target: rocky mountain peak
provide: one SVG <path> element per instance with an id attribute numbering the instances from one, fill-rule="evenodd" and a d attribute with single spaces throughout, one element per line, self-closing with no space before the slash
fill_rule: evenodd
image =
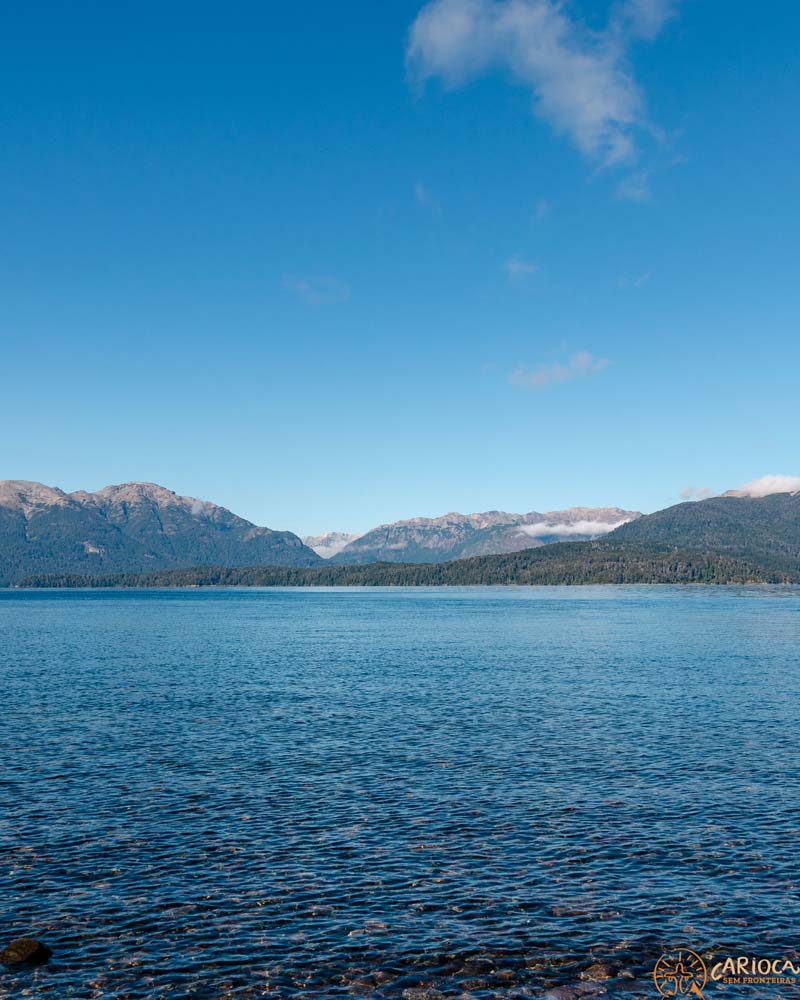
<path id="1" fill-rule="evenodd" d="M 418 517 L 376 527 L 330 556 L 335 563 L 361 563 L 379 561 L 437 562 L 473 556 L 516 551 L 561 540 L 584 540 L 599 537 L 640 516 L 639 512 L 615 508 L 574 507 L 566 510 L 543 513 L 532 511 L 524 515 L 495 510 L 464 515 L 454 511 L 438 517 Z"/>
<path id="2" fill-rule="evenodd" d="M 193 497 L 183 496 L 156 483 L 132 481 L 126 483 L 111 485 L 94 492 L 76 491 L 69 496 L 81 504 L 98 507 L 102 509 L 145 506 L 158 509 L 176 508 L 185 511 L 194 517 L 207 519 L 219 514 L 234 517 L 229 511 L 209 501 L 200 500 Z"/>
<path id="3" fill-rule="evenodd" d="M 109 486 L 95 492 L 79 491 L 70 494 L 38 483 L 19 481 L 0 482 L 0 587 L 16 581 L 34 572 L 85 572 L 91 575 L 205 565 L 316 565 L 321 559 L 302 543 L 295 534 L 257 526 L 212 503 L 180 495 L 155 483 L 132 482 Z"/>
<path id="4" fill-rule="evenodd" d="M 116 503 L 124 503 L 132 505 L 143 503 L 150 503 L 158 507 L 165 507 L 174 506 L 186 508 L 208 503 L 195 498 L 182 496 L 156 483 L 132 481 L 125 483 L 107 486 L 92 493 L 80 492 L 72 495 L 84 499 L 92 499 L 99 504 Z M 215 505 L 209 503 L 208 506 L 213 508 Z"/>
<path id="5" fill-rule="evenodd" d="M 49 487 L 40 483 L 21 480 L 1 480 L 0 485 L 0 506 L 20 511 L 27 517 L 32 513 L 38 510 L 49 507 L 70 504 L 70 497 L 58 488 Z"/>
<path id="6" fill-rule="evenodd" d="M 435 517 L 417 517 L 379 526 L 383 528 L 423 528 L 428 529 L 445 528 L 456 525 L 462 525 L 478 530 L 496 525 L 516 523 L 521 516 L 496 510 L 478 513 L 464 514 L 454 511 Z"/>
<path id="7" fill-rule="evenodd" d="M 335 531 L 313 536 L 305 536 L 301 539 L 305 545 L 313 550 L 323 558 L 331 558 L 352 542 L 358 539 L 361 535 Z"/>

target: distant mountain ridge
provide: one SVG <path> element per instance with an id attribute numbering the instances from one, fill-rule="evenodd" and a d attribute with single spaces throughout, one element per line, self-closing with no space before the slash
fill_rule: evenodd
<path id="1" fill-rule="evenodd" d="M 700 501 L 683 503 L 627 523 L 597 541 L 565 542 L 513 552 L 429 563 L 388 561 L 337 566 L 332 559 L 310 567 L 255 566 L 237 570 L 224 565 L 100 578 L 67 574 L 29 577 L 25 586 L 244 586 L 364 586 L 582 584 L 697 584 L 800 583 L 800 492 L 755 496 L 743 490 Z"/>
<path id="2" fill-rule="evenodd" d="M 218 564 L 238 567 L 250 565 L 311 566 L 318 564 L 321 558 L 291 532 L 275 531 L 255 525 L 213 503 L 179 495 L 157 484 L 134 482 L 108 487 L 95 492 L 78 491 L 70 493 L 32 481 L 0 480 L 0 585 L 8 585 L 32 573 L 69 572 L 93 575 Z"/>
<path id="3" fill-rule="evenodd" d="M 382 561 L 404 563 L 435 563 L 477 556 L 514 552 L 564 540 L 589 540 L 605 535 L 619 526 L 642 516 L 640 512 L 617 508 L 596 508 L 575 507 L 564 510 L 542 513 L 535 511 L 523 514 L 494 511 L 466 515 L 454 512 L 435 518 L 419 517 L 382 525 L 356 538 L 332 555 L 330 561 L 337 565 L 351 565 Z"/>
<path id="4" fill-rule="evenodd" d="M 795 573 L 800 565 L 800 492 L 754 496 L 744 490 L 732 490 L 721 496 L 679 504 L 645 516 L 619 528 L 607 536 L 608 541 L 614 543 L 678 548 L 717 553 L 733 558 L 747 559 L 767 569 Z"/>
<path id="5" fill-rule="evenodd" d="M 323 558 L 328 559 L 342 551 L 347 545 L 361 536 L 354 534 L 342 532 L 329 532 L 319 535 L 302 537 L 302 542 Z"/>
<path id="6" fill-rule="evenodd" d="M 471 515 L 449 514 L 439 518 L 416 518 L 383 526 L 355 539 L 326 561 L 291 532 L 278 532 L 255 525 L 210 502 L 181 496 L 152 483 L 128 483 L 93 492 L 68 493 L 37 483 L 0 480 L 0 586 L 15 583 L 24 578 L 74 580 L 115 576 L 131 580 L 144 573 L 150 580 L 165 572 L 170 580 L 279 581 L 309 583 L 433 583 L 724 582 L 800 582 L 800 491 L 763 494 L 763 482 L 708 499 L 682 503 L 646 516 L 619 508 L 571 508 L 566 511 L 520 515 L 494 511 Z M 347 536 L 316 538 L 320 546 L 341 544 Z"/>

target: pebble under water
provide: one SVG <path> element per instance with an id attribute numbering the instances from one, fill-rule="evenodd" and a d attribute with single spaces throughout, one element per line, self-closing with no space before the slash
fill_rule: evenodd
<path id="1" fill-rule="evenodd" d="M 798 956 L 800 797 L 797 708 L 800 676 L 800 590 L 788 588 L 637 588 L 590 587 L 385 590 L 277 590 L 106 592 L 0 592 L 0 896 L 2 944 L 29 935 L 52 947 L 50 962 L 33 968 L 0 968 L 0 998 L 240 998 L 511 998 L 658 997 L 651 973 L 660 954 L 684 945 L 703 955 Z M 706 998 L 799 996 L 798 986 L 726 986 L 709 982 Z"/>

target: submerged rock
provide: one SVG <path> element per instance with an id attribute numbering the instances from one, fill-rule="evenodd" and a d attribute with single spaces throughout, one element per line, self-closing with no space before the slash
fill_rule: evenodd
<path id="1" fill-rule="evenodd" d="M 596 982 L 608 980 L 616 975 L 616 969 L 608 963 L 602 962 L 598 962 L 593 964 L 579 974 L 580 979 L 587 981 Z"/>
<path id="2" fill-rule="evenodd" d="M 0 952 L 0 963 L 5 964 L 40 963 L 46 961 L 52 954 L 52 950 L 42 943 L 33 939 L 23 937 L 12 942 Z"/>

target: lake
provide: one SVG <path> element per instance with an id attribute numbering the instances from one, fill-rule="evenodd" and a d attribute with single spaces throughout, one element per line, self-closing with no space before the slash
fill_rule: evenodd
<path id="1" fill-rule="evenodd" d="M 683 945 L 704 954 L 798 955 L 800 768 L 797 719 L 800 676 L 800 590 L 788 588 L 552 588 L 0 592 L 0 650 L 3 702 L 0 718 L 0 896 L 3 942 L 26 933 L 45 941 L 55 952 L 45 967 L 0 970 L 0 997 L 376 998 L 657 996 L 651 973 L 660 953 Z M 794 987 L 709 987 L 705 996 L 789 997 Z M 584 978 L 599 963 L 611 979 Z"/>

